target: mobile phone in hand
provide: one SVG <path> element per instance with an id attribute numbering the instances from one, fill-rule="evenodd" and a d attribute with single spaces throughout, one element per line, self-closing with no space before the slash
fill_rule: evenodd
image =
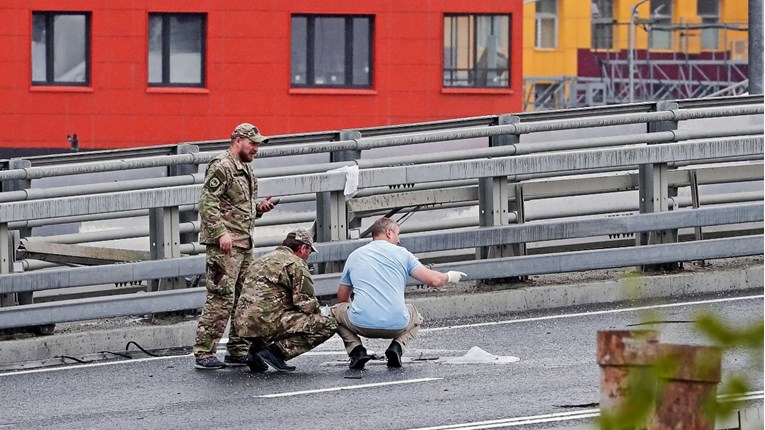
<path id="1" fill-rule="evenodd" d="M 277 197 L 275 198 L 271 198 L 269 201 L 275 206 L 280 203 L 281 198 Z"/>

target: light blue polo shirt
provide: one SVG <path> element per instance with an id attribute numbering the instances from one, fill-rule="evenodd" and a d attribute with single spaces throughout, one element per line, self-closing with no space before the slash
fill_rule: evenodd
<path id="1" fill-rule="evenodd" d="M 362 328 L 397 330 L 405 328 L 409 322 L 409 314 L 404 301 L 404 290 L 409 274 L 421 265 L 417 257 L 403 247 L 392 244 L 384 240 L 374 240 L 368 244 L 352 252 L 346 261 L 340 283 L 353 288 L 354 297 L 349 310 L 349 319 L 356 326 Z"/>

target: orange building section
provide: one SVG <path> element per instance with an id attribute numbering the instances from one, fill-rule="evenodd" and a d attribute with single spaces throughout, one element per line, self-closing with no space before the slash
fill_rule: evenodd
<path id="1" fill-rule="evenodd" d="M 246 121 L 257 124 L 268 135 L 385 125 L 521 111 L 522 100 L 522 1 L 479 0 L 453 0 L 439 1 L 381 0 L 331 1 L 307 0 L 216 0 L 5 0 L 0 5 L 0 67 L 0 152 L 11 148 L 69 150 L 67 135 L 77 134 L 80 150 L 119 148 L 227 138 L 235 124 Z M 348 15 L 373 17 L 371 83 L 370 88 L 296 88 L 291 83 L 291 27 L 294 14 Z M 444 18 L 450 14 L 509 14 L 509 82 L 501 88 L 457 88 L 444 86 Z M 70 12 L 88 12 L 90 19 L 89 83 L 81 86 L 32 85 L 32 46 L 33 15 L 43 12 Z M 149 16 L 158 13 L 202 13 L 206 18 L 203 85 L 196 87 L 157 87 L 148 85 Z"/>

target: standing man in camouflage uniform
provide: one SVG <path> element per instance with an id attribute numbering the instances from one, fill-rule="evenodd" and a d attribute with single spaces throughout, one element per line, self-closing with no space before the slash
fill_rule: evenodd
<path id="1" fill-rule="evenodd" d="M 231 147 L 208 164 L 199 204 L 201 222 L 200 233 L 200 242 L 206 245 L 206 280 L 207 296 L 198 324 L 193 352 L 195 357 L 195 367 L 202 369 L 218 369 L 230 365 L 246 365 L 246 357 L 249 346 L 247 342 L 239 336 L 232 324 L 227 345 L 227 353 L 222 364 L 215 355 L 216 347 L 236 306 L 247 271 L 253 259 L 252 251 L 253 245 L 252 233 L 256 219 L 275 207 L 270 196 L 257 204 L 258 184 L 250 164 L 257 152 L 259 145 L 265 144 L 270 140 L 262 135 L 256 126 L 243 122 L 235 128 L 231 136 Z"/>
<path id="2" fill-rule="evenodd" d="M 264 371 L 268 369 L 267 363 L 279 371 L 288 372 L 296 369 L 289 365 L 284 362 L 310 350 L 333 336 L 337 329 L 335 319 L 320 314 L 320 305 L 314 294 L 313 281 L 306 261 L 312 251 L 316 252 L 311 234 L 305 229 L 299 229 L 289 233 L 281 245 L 272 252 L 261 257 L 250 266 L 236 309 L 233 323 L 240 335 L 251 342 L 248 356 L 250 369 L 254 371 Z"/>

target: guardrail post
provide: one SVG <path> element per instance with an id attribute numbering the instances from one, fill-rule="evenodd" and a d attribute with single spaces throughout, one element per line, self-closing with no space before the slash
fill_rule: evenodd
<path id="1" fill-rule="evenodd" d="M 8 224 L 0 221 L 0 274 L 12 273 L 12 260 L 13 250 L 12 248 L 13 244 L 9 233 Z M 13 306 L 17 304 L 15 294 L 11 293 L 5 293 L 7 294 L 0 293 L 0 307 Z"/>
<path id="2" fill-rule="evenodd" d="M 658 348 L 657 363 L 664 362 L 665 365 L 657 366 L 658 377 L 662 382 L 656 407 L 647 427 L 648 430 L 665 430 L 681 428 L 690 428 L 698 430 L 714 430 L 716 417 L 705 414 L 705 409 L 709 411 L 710 402 L 716 402 L 717 386 L 721 378 L 721 364 L 722 352 L 718 347 L 668 344 L 660 344 Z"/>
<path id="3" fill-rule="evenodd" d="M 168 176 L 175 176 L 192 175 L 198 173 L 199 169 L 199 166 L 195 164 L 186 164 L 182 165 L 174 165 L 168 166 Z M 186 144 L 179 144 L 174 147 L 175 154 L 183 154 L 198 153 L 200 148 L 196 145 Z M 182 223 L 198 221 L 198 210 L 179 212 L 179 222 Z M 180 243 L 194 243 L 198 241 L 198 233 L 192 232 L 180 234 Z"/>
<path id="4" fill-rule="evenodd" d="M 689 176 L 691 199 L 693 209 L 697 209 L 700 207 L 700 203 L 698 189 L 698 182 L 697 173 L 695 169 L 691 169 L 693 170 L 689 170 Z M 694 236 L 697 241 L 703 240 L 703 233 L 702 228 L 703 227 L 699 226 L 694 228 Z M 698 263 L 702 266 L 706 265 L 704 260 L 699 260 Z"/>
<path id="5" fill-rule="evenodd" d="M 7 223 L 0 223 L 0 274 L 14 272 L 14 265 L 19 238 L 31 236 L 32 229 L 28 227 L 17 229 L 12 232 Z M 21 292 L 13 294 L 0 294 L 0 307 L 33 304 L 33 292 Z M 38 335 L 48 335 L 53 333 L 55 329 L 55 324 L 47 324 L 38 326 L 20 327 L 6 330 L 5 333 L 31 332 Z M 0 182 L 0 191 L 14 191 L 27 189 L 31 187 L 31 179 L 17 179 Z M 23 159 L 15 158 L 8 161 L 8 169 L 21 169 L 31 167 L 31 161 Z"/>
<path id="6" fill-rule="evenodd" d="M 361 158 L 361 150 L 340 150 L 330 152 L 330 162 L 354 161 Z M 341 130 L 339 133 L 339 140 L 342 141 L 358 139 L 362 137 L 361 132 L 354 130 Z"/>
<path id="7" fill-rule="evenodd" d="M 21 190 L 31 188 L 31 180 L 27 179 L 19 179 L 12 181 L 8 181 L 8 188 L 3 191 Z M 31 162 L 28 160 L 16 158 L 9 160 L 9 169 L 18 169 L 31 167 Z M 17 293 L 16 299 L 19 305 L 33 304 L 33 292 L 25 292 L 23 293 Z M 32 229 L 27 227 L 19 229 L 18 230 L 19 237 L 28 237 L 32 235 Z M 15 261 L 15 249 L 13 241 L 10 243 L 11 249 L 11 255 L 12 259 L 11 263 L 11 273 L 12 269 L 13 261 Z"/>
<path id="8" fill-rule="evenodd" d="M 181 257 L 180 246 L 179 207 L 165 207 L 163 208 L 153 208 L 149 210 L 150 250 L 151 259 L 155 260 Z M 185 279 L 178 277 L 174 277 L 156 280 L 150 280 L 150 291 L 171 290 L 178 289 L 186 287 Z"/>
<path id="9" fill-rule="evenodd" d="M 317 193 L 316 200 L 316 236 L 317 242 L 326 242 L 348 240 L 348 231 L 350 227 L 344 193 L 340 191 L 322 192 Z M 330 152 L 330 162 L 352 161 L 360 158 L 361 154 L 360 150 L 343 150 Z M 318 264 L 318 273 L 329 273 L 341 271 L 343 262 L 328 262 Z M 339 134 L 339 141 L 357 139 L 361 137 L 361 133 L 354 130 L 341 130 Z M 355 219 L 350 222 L 354 227 L 359 227 L 362 219 Z"/>
<path id="10" fill-rule="evenodd" d="M 479 227 L 487 227 L 509 225 L 509 211 L 517 211 L 516 223 L 523 223 L 523 212 L 522 189 L 515 183 L 515 198 L 511 204 L 510 199 L 510 186 L 507 176 L 479 178 Z M 476 256 L 479 259 L 496 258 L 525 255 L 526 251 L 524 243 L 476 248 Z M 519 135 L 492 136 L 489 140 L 489 147 L 495 147 L 519 143 Z M 498 125 L 514 124 L 521 122 L 519 117 L 505 114 L 498 117 Z M 512 277 L 506 281 L 518 282 L 521 277 Z"/>
<path id="11" fill-rule="evenodd" d="M 639 213 L 656 213 L 670 210 L 669 203 L 670 197 L 676 197 L 678 190 L 669 188 L 667 163 L 655 163 L 639 165 Z M 664 230 L 640 233 L 636 235 L 637 245 L 677 243 L 677 229 L 673 230 Z M 677 121 L 663 121 L 648 123 L 648 132 L 655 132 L 677 130 Z M 644 266 L 643 270 L 676 270 L 682 268 L 682 262 L 676 262 L 657 265 Z M 656 103 L 656 111 L 662 111 L 678 109 L 678 105 L 674 102 L 661 101 Z"/>
<path id="12" fill-rule="evenodd" d="M 656 349 L 658 342 L 658 332 L 651 330 L 607 330 L 597 332 L 597 363 L 600 367 L 600 410 L 603 415 L 617 416 L 622 413 L 638 385 L 648 385 L 653 386 L 655 378 L 645 379 L 655 361 Z"/>

